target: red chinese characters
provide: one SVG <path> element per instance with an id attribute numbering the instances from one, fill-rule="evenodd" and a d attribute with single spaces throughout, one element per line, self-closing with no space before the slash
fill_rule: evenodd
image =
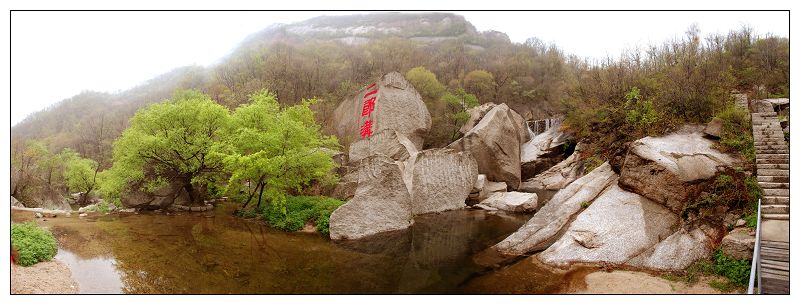
<path id="1" fill-rule="evenodd" d="M 362 138 L 366 138 L 372 136 L 372 128 L 373 122 L 371 118 L 371 114 L 374 110 L 375 106 L 375 103 L 378 91 L 379 90 L 375 89 L 365 94 L 363 97 L 365 99 L 363 103 L 361 117 L 367 117 L 360 129 L 360 134 Z M 368 90 L 374 88 L 377 84 L 373 84 L 366 89 Z"/>

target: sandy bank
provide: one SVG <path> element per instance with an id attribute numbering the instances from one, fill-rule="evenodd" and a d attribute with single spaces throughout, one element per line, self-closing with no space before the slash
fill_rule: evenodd
<path id="1" fill-rule="evenodd" d="M 72 279 L 70 269 L 63 263 L 55 259 L 51 261 L 39 263 L 29 267 L 25 267 L 17 265 L 12 265 L 12 275 L 11 294 L 73 294 L 78 293 L 78 284 Z"/>
<path id="2" fill-rule="evenodd" d="M 696 283 L 692 284 L 676 281 L 670 281 L 663 278 L 642 272 L 630 271 L 614 271 L 610 272 L 600 271 L 596 271 L 586 275 L 584 279 L 585 283 L 576 283 L 561 293 L 590 294 L 721 294 L 724 293 L 710 286 L 709 283 L 716 278 L 706 277 L 702 277 Z"/>

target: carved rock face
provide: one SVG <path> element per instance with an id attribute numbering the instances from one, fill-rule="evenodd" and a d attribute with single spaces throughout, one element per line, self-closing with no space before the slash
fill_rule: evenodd
<path id="1" fill-rule="evenodd" d="M 414 215 L 457 209 L 466 207 L 465 202 L 478 178 L 478 164 L 469 152 L 459 152 L 447 149 L 431 149 L 415 154 L 407 163 L 405 170 L 406 180 L 412 195 L 412 211 Z"/>
<path id="2" fill-rule="evenodd" d="M 367 86 L 353 96 L 341 102 L 333 114 L 333 123 L 335 127 L 337 137 L 345 142 L 352 143 L 362 139 L 361 129 L 368 120 L 372 122 L 371 129 L 372 136 L 385 130 L 392 129 L 408 138 L 418 150 L 422 148 L 423 141 L 422 136 L 431 128 L 431 117 L 420 95 L 406 79 L 399 72 L 392 72 L 385 75 L 375 82 L 375 86 Z M 375 97 L 373 111 L 364 112 L 365 101 Z"/>

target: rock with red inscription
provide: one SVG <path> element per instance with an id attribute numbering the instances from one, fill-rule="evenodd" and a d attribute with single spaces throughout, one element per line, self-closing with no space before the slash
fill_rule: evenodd
<path id="1" fill-rule="evenodd" d="M 349 160 L 350 164 L 356 164 L 366 157 L 379 154 L 389 157 L 397 161 L 404 161 L 408 159 L 410 155 L 417 152 L 415 145 L 405 136 L 392 129 L 386 129 L 367 138 L 362 139 L 351 144 L 349 150 Z"/>
<path id="2" fill-rule="evenodd" d="M 353 143 L 359 140 L 373 136 L 387 130 L 393 130 L 409 139 L 419 151 L 423 147 L 423 135 L 428 132 L 431 126 L 431 117 L 420 95 L 410 83 L 399 72 L 390 72 L 373 83 L 370 83 L 353 96 L 340 103 L 333 115 L 333 122 L 336 134 L 344 143 Z"/>

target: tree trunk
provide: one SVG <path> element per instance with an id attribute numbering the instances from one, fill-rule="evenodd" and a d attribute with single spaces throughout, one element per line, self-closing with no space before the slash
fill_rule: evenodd
<path id="1" fill-rule="evenodd" d="M 197 196 L 196 197 L 195 191 L 190 181 L 191 180 L 189 180 L 185 183 L 184 188 L 187 192 L 189 197 L 190 203 L 194 204 Z"/>
<path id="2" fill-rule="evenodd" d="M 259 193 L 257 206 L 260 210 L 262 206 L 262 197 L 264 189 L 265 183 L 262 183 L 259 192 Z"/>

